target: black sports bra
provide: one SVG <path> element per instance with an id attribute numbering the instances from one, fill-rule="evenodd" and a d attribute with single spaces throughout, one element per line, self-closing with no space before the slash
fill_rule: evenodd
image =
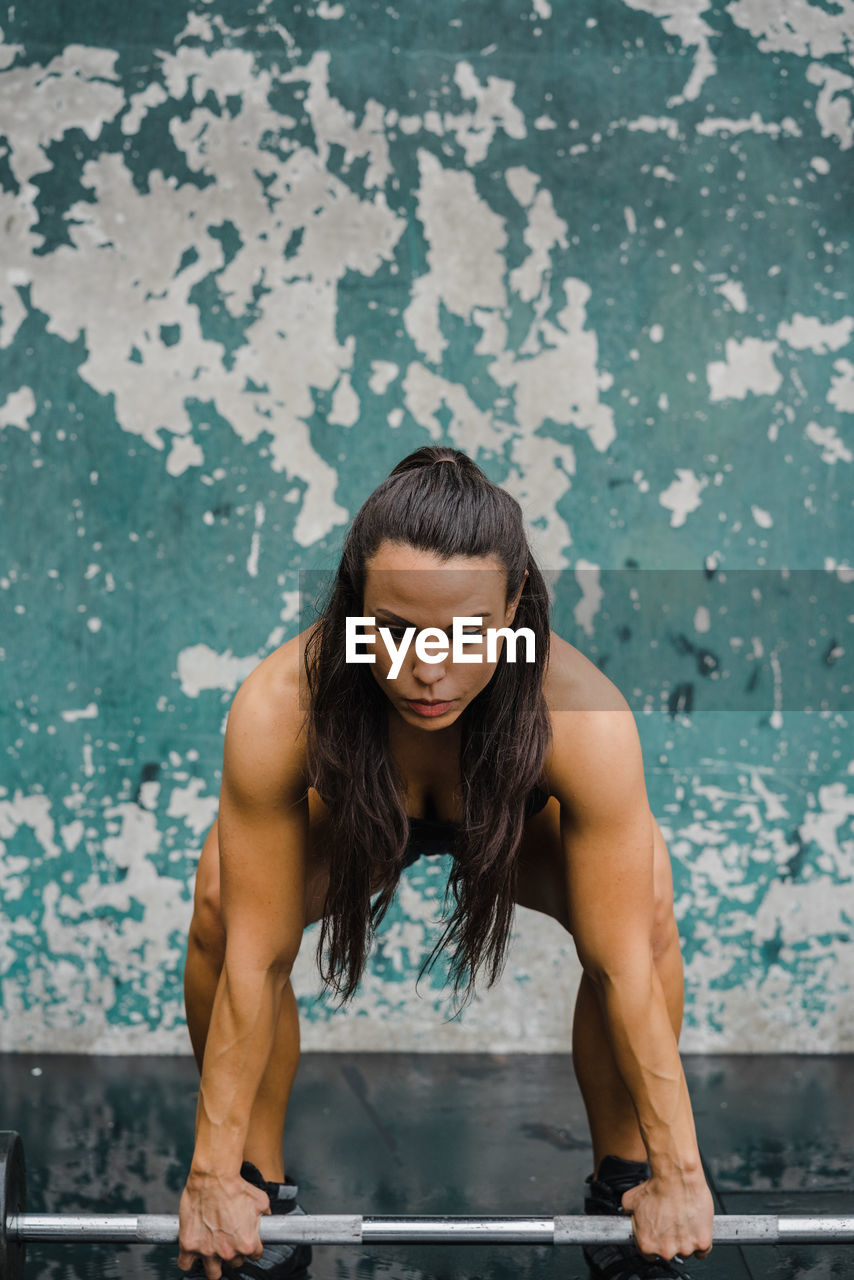
<path id="1" fill-rule="evenodd" d="M 414 817 L 410 816 L 408 820 L 411 834 L 422 834 L 437 837 L 446 836 L 453 838 L 460 824 L 454 821 L 438 819 Z M 551 794 L 537 784 L 529 793 L 526 799 L 524 813 L 525 821 L 546 806 Z"/>
<path id="2" fill-rule="evenodd" d="M 404 855 L 403 867 L 410 867 L 422 856 L 434 856 L 452 853 L 460 823 L 451 821 L 429 818 L 409 817 L 409 836 Z M 543 788 L 536 786 L 528 793 L 525 804 L 525 821 L 545 806 L 550 797 L 549 793 Z"/>

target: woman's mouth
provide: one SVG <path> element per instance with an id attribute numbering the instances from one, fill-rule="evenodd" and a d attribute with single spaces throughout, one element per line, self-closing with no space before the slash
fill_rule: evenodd
<path id="1" fill-rule="evenodd" d="M 408 706 L 417 714 L 426 717 L 435 717 L 443 714 L 451 708 L 454 704 L 454 700 L 446 701 L 440 701 L 406 700 Z"/>

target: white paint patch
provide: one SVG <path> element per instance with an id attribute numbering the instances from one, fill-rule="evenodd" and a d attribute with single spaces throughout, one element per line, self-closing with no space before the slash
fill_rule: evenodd
<path id="1" fill-rule="evenodd" d="M 526 209 L 532 204 L 539 181 L 539 176 L 524 166 L 516 166 L 508 169 L 505 173 L 505 181 L 512 194 L 519 204 Z"/>
<path id="2" fill-rule="evenodd" d="M 748 306 L 747 300 L 743 284 L 736 280 L 727 280 L 716 286 L 716 292 L 723 296 L 731 307 L 740 314 L 746 313 Z"/>
<path id="3" fill-rule="evenodd" d="M 811 159 L 810 164 L 813 169 L 818 173 L 822 175 L 827 175 L 830 171 L 831 166 L 824 156 L 816 156 Z"/>
<path id="4" fill-rule="evenodd" d="M 490 413 L 479 410 L 464 387 L 449 381 L 414 361 L 407 370 L 403 384 L 406 407 L 417 423 L 429 432 L 432 439 L 438 441 L 442 438 L 443 428 L 437 416 L 443 406 L 451 413 L 451 420 L 447 428 L 448 433 L 459 447 L 476 456 L 478 450 L 501 452 L 511 432 L 510 425 L 497 423 Z"/>
<path id="5" fill-rule="evenodd" d="M 628 132 L 640 132 L 651 133 L 663 132 L 672 140 L 678 139 L 680 133 L 678 120 L 673 117 L 655 117 L 648 115 L 642 115 L 633 120 L 622 122 Z"/>
<path id="6" fill-rule="evenodd" d="M 221 655 L 206 645 L 200 644 L 183 650 L 179 653 L 177 677 L 180 681 L 183 693 L 188 697 L 196 697 L 203 691 L 215 689 L 231 692 L 248 676 L 258 663 L 257 655 L 236 658 L 230 649 Z"/>
<path id="7" fill-rule="evenodd" d="M 840 834 L 849 835 L 849 827 L 854 814 L 854 793 L 846 785 L 843 779 L 818 787 L 818 808 L 806 811 L 799 831 L 805 843 L 815 842 L 830 862 L 829 868 L 833 874 L 850 881 L 852 873 L 850 853 L 850 842 L 847 838 L 840 840 Z"/>
<path id="8" fill-rule="evenodd" d="M 330 147 L 335 143 L 344 149 L 343 165 L 347 169 L 359 156 L 367 156 L 368 161 L 364 181 L 366 188 L 383 191 L 392 171 L 383 106 L 371 97 L 364 105 L 362 123 L 357 128 L 355 113 L 348 110 L 328 92 L 330 53 L 325 50 L 315 52 L 306 68 L 298 68 L 280 78 L 285 81 L 308 80 L 309 88 L 305 100 L 305 107 L 313 124 L 318 157 L 322 168 L 327 169 Z"/>
<path id="9" fill-rule="evenodd" d="M 214 39 L 215 33 L 213 25 L 208 15 L 189 12 L 184 29 L 179 33 L 175 40 L 176 45 L 184 43 L 189 39 L 199 39 L 207 43 Z"/>
<path id="10" fill-rule="evenodd" d="M 790 883 L 777 880 L 770 884 L 754 918 L 755 937 L 761 941 L 770 941 L 780 933 L 785 946 L 796 946 L 808 944 L 817 937 L 828 934 L 843 938 L 848 936 L 849 928 L 846 922 L 845 904 L 846 894 L 828 894 L 828 885 L 822 878 L 809 882 Z"/>
<path id="11" fill-rule="evenodd" d="M 161 788 L 161 782 L 152 779 L 143 782 L 140 786 L 138 791 L 137 802 L 141 808 L 147 811 L 154 811 L 156 810 Z"/>
<path id="12" fill-rule="evenodd" d="M 623 0 L 630 8 L 650 14 L 661 22 L 664 33 L 679 38 L 684 47 L 696 49 L 693 70 L 681 94 L 673 96 L 667 103 L 670 108 L 698 98 L 706 81 L 716 73 L 716 62 L 711 50 L 710 39 L 718 33 L 704 21 L 701 15 L 714 9 L 711 0 L 680 0 L 676 3 L 671 0 Z"/>
<path id="13" fill-rule="evenodd" d="M 204 455 L 200 445 L 188 435 L 175 435 L 172 440 L 171 449 L 166 462 L 166 469 L 168 474 L 174 477 L 182 475 L 188 468 L 202 466 L 204 462 Z"/>
<path id="14" fill-rule="evenodd" d="M 460 170 L 446 170 L 432 153 L 420 148 L 418 155 L 420 178 L 417 207 L 429 246 L 427 254 L 428 273 L 414 281 L 411 301 L 404 314 L 404 324 L 417 349 L 433 363 L 438 363 L 448 344 L 440 328 L 439 309 L 440 301 L 452 313 L 469 321 L 474 307 L 503 308 L 506 304 L 504 251 L 507 241 L 504 220 L 492 211 L 478 195 L 472 173 Z"/>
<path id="15" fill-rule="evenodd" d="M 511 288 L 526 302 L 530 302 L 542 291 L 547 274 L 551 271 L 553 250 L 558 247 L 566 249 L 568 228 L 565 221 L 556 214 L 551 193 L 544 189 L 539 191 L 529 212 L 527 225 L 523 235 L 524 242 L 530 251 L 527 259 L 510 273 Z"/>
<path id="16" fill-rule="evenodd" d="M 500 355 L 506 348 L 508 331 L 507 326 L 498 311 L 491 311 L 475 308 L 472 313 L 473 320 L 482 330 L 482 336 L 475 348 L 475 355 Z"/>
<path id="17" fill-rule="evenodd" d="M 583 594 L 573 611 L 573 619 L 586 635 L 591 636 L 595 631 L 594 620 L 600 609 L 604 593 L 601 583 L 601 567 L 591 562 L 581 559 L 576 562 L 574 576 Z"/>
<path id="18" fill-rule="evenodd" d="M 815 111 L 824 137 L 835 137 L 843 151 L 854 146 L 854 125 L 852 118 L 851 94 L 854 89 L 854 79 L 830 67 L 814 62 L 807 70 L 807 80 L 820 88 Z"/>
<path id="19" fill-rule="evenodd" d="M 822 451 L 821 457 L 823 462 L 833 466 L 838 461 L 850 463 L 854 460 L 854 455 L 851 451 L 838 436 L 834 427 L 821 427 L 817 422 L 809 422 L 805 429 L 805 434 L 810 441 L 820 447 Z"/>
<path id="20" fill-rule="evenodd" d="M 834 362 L 833 368 L 836 372 L 831 379 L 831 386 L 826 399 L 841 412 L 854 413 L 854 363 L 846 359 L 841 359 Z"/>
<path id="21" fill-rule="evenodd" d="M 128 108 L 122 117 L 121 122 L 122 133 L 126 135 L 134 135 L 138 132 L 143 121 L 151 109 L 163 104 L 168 101 L 168 96 L 163 86 L 156 82 L 151 82 L 142 92 L 132 95 L 129 100 Z"/>
<path id="22" fill-rule="evenodd" d="M 86 708 L 77 710 L 66 710 L 61 712 L 62 719 L 68 723 L 74 723 L 81 720 L 96 718 L 99 714 L 97 705 L 91 701 Z"/>
<path id="23" fill-rule="evenodd" d="M 370 363 L 372 372 L 369 382 L 370 390 L 377 395 L 383 395 L 391 384 L 397 377 L 399 373 L 399 366 L 395 363 L 388 361 L 374 360 Z"/>
<path id="24" fill-rule="evenodd" d="M 770 513 L 756 505 L 751 505 L 751 511 L 752 517 L 757 525 L 764 529 L 772 528 L 774 523 Z"/>
<path id="25" fill-rule="evenodd" d="M 540 513 L 534 526 L 528 528 L 528 538 L 534 555 L 541 566 L 558 567 L 569 563 L 567 549 L 572 543 L 571 533 L 558 510 L 558 505 L 569 489 L 576 467 L 575 453 L 572 446 L 543 436 L 516 434 L 512 441 L 510 458 L 514 468 L 501 484 L 515 497 L 525 511 Z"/>
<path id="26" fill-rule="evenodd" d="M 546 131 L 554 129 L 558 126 L 556 123 L 551 117 L 544 115 L 535 119 L 534 124 L 534 128 L 539 131 Z"/>
<path id="27" fill-rule="evenodd" d="M 628 232 L 633 235 L 636 234 L 637 228 L 637 220 L 633 209 L 629 206 L 624 206 L 624 218 Z"/>
<path id="28" fill-rule="evenodd" d="M 457 115 L 445 114 L 444 125 L 446 130 L 455 134 L 457 142 L 465 151 L 465 165 L 470 168 L 485 159 L 497 128 L 501 127 L 507 136 L 516 140 L 523 140 L 527 135 L 524 114 L 513 104 L 514 82 L 489 75 L 485 85 L 481 84 L 472 66 L 467 62 L 459 62 L 455 70 L 454 79 L 462 97 L 475 102 L 475 111 Z"/>
<path id="29" fill-rule="evenodd" d="M 713 136 L 719 133 L 728 136 L 749 133 L 777 138 L 781 136 L 802 137 L 800 128 L 792 118 L 786 117 L 780 122 L 764 121 L 758 111 L 753 111 L 749 117 L 738 119 L 722 117 L 709 117 L 697 123 L 695 131 L 704 136 Z"/>
<path id="30" fill-rule="evenodd" d="M 570 278 L 562 282 L 567 304 L 557 315 L 555 325 L 542 316 L 524 345 L 525 357 L 517 360 L 511 352 L 504 352 L 490 367 L 490 373 L 500 386 L 515 387 L 516 419 L 524 433 L 533 434 L 548 418 L 559 424 L 572 425 L 588 433 L 591 444 L 599 452 L 605 452 L 616 437 L 613 410 L 600 400 L 600 393 L 609 389 L 613 381 L 611 376 L 598 370 L 598 338 L 587 326 L 586 305 L 591 295 L 591 287 L 582 280 Z"/>
<path id="31" fill-rule="evenodd" d="M 327 420 L 333 425 L 339 425 L 347 428 L 351 427 L 358 421 L 360 410 L 360 403 L 359 398 L 352 386 L 349 374 L 345 372 L 341 376 L 334 393 Z"/>
<path id="32" fill-rule="evenodd" d="M 315 12 L 317 16 L 324 20 L 337 21 L 344 17 L 345 11 L 343 5 L 339 3 L 333 4 L 326 0 L 319 0 Z"/>
<path id="33" fill-rule="evenodd" d="M 9 395 L 4 403 L 0 408 L 0 430 L 8 426 L 12 426 L 27 431 L 30 421 L 36 410 L 36 403 L 34 393 L 30 387 L 23 387 Z"/>
<path id="34" fill-rule="evenodd" d="M 747 338 L 740 342 L 735 339 L 727 339 L 725 345 L 726 360 L 722 362 L 710 362 L 707 367 L 707 377 L 711 400 L 744 399 L 749 392 L 758 395 L 774 395 L 782 385 L 782 376 L 774 364 L 773 358 L 779 347 L 778 341 Z"/>
<path id="35" fill-rule="evenodd" d="M 710 619 L 710 612 L 707 606 L 699 606 L 695 612 L 693 623 L 695 631 L 699 634 L 706 634 L 710 629 L 711 622 Z"/>
<path id="36" fill-rule="evenodd" d="M 263 503 L 255 502 L 255 529 L 251 538 L 250 553 L 247 562 L 247 571 L 250 577 L 257 577 L 260 548 L 260 531 L 265 523 L 266 511 Z"/>
<path id="37" fill-rule="evenodd" d="M 65 826 L 60 828 L 60 833 L 65 849 L 71 853 L 77 848 L 85 833 L 85 828 L 84 824 L 81 820 L 77 819 Z"/>
<path id="38" fill-rule="evenodd" d="M 664 337 L 664 329 L 662 325 L 656 323 L 651 326 L 649 330 L 649 340 L 655 344 L 661 343 Z"/>
<path id="39" fill-rule="evenodd" d="M 289 622 L 298 618 L 300 605 L 300 592 L 297 588 L 296 590 L 288 591 L 282 593 L 283 608 L 280 612 L 280 620 L 283 622 Z"/>
<path id="40" fill-rule="evenodd" d="M 659 503 L 671 512 L 670 526 L 674 528 L 684 526 L 687 516 L 701 506 L 701 493 L 709 483 L 706 477 L 698 478 L 692 470 L 676 468 L 677 480 L 673 481 L 669 487 L 659 495 Z"/>
<path id="41" fill-rule="evenodd" d="M 219 801 L 217 796 L 205 794 L 205 782 L 199 778 L 193 778 L 185 788 L 176 787 L 172 790 L 167 810 L 168 817 L 182 820 L 193 832 L 196 837 L 200 837 L 209 830 L 217 815 Z"/>
<path id="42" fill-rule="evenodd" d="M 825 323 L 818 318 L 795 313 L 789 322 L 783 321 L 778 325 L 777 336 L 795 350 L 809 350 L 816 354 L 824 354 L 837 351 L 849 343 L 854 333 L 854 317 L 846 316 L 835 322 Z"/>
<path id="43" fill-rule="evenodd" d="M 51 811 L 51 802 L 48 796 L 38 793 L 26 794 L 17 789 L 12 799 L 0 799 L 0 841 L 11 840 L 20 827 L 28 827 L 33 833 L 37 844 L 47 858 L 59 858 L 62 852 L 55 840 L 55 826 Z M 4 882 L 2 878 L 9 869 L 0 858 L 0 901 Z"/>
<path id="44" fill-rule="evenodd" d="M 767 53 L 784 52 L 804 57 L 821 58 L 833 53 L 846 54 L 851 34 L 851 22 L 854 11 L 851 0 L 840 0 L 832 6 L 825 7 L 805 0 L 790 0 L 784 5 L 768 4 L 763 0 L 730 0 L 726 7 L 728 14 L 736 25 L 748 31 L 757 40 L 760 50 Z"/>
<path id="45" fill-rule="evenodd" d="M 97 138 L 105 124 L 112 120 L 125 105 L 125 95 L 116 84 L 115 64 L 119 55 L 113 51 L 70 44 L 44 67 L 36 63 L 18 66 L 5 71 L 0 82 L 0 116 L 9 145 L 9 163 L 27 199 L 37 194 L 28 186 L 32 177 L 51 168 L 46 153 L 51 143 L 60 140 L 70 129 L 81 128 L 92 142 Z"/>
<path id="46" fill-rule="evenodd" d="M 824 569 L 828 572 L 836 572 L 838 579 L 845 584 L 849 584 L 854 582 L 854 567 L 849 566 L 847 563 L 839 564 L 834 557 L 824 556 Z"/>
<path id="47" fill-rule="evenodd" d="M 546 20 L 550 19 L 552 15 L 552 9 L 549 0 L 533 0 L 534 12 L 539 19 Z"/>

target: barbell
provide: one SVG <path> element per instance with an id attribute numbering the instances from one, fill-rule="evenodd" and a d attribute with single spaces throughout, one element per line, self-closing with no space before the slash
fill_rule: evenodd
<path id="1" fill-rule="evenodd" d="M 289 1214 L 264 1217 L 260 1223 L 261 1243 L 351 1244 L 371 1243 L 528 1244 L 547 1245 L 625 1243 L 632 1239 L 631 1217 L 579 1215 L 495 1217 L 457 1216 L 386 1216 Z M 30 1241 L 171 1244 L 178 1242 L 178 1217 L 166 1215 L 55 1215 L 27 1214 L 24 1146 L 18 1133 L 0 1131 L 0 1280 L 23 1280 L 26 1244 Z M 717 1215 L 714 1222 L 714 1244 L 854 1243 L 854 1217 L 739 1215 Z"/>

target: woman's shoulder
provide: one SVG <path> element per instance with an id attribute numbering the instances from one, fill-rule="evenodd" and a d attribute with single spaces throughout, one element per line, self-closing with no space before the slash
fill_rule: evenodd
<path id="1" fill-rule="evenodd" d="M 284 714 L 295 714 L 299 706 L 301 688 L 302 658 L 307 633 L 303 631 L 278 647 L 260 662 L 243 681 L 232 705 L 260 717 L 267 715 L 276 718 Z"/>
<path id="2" fill-rule="evenodd" d="M 628 710 L 628 704 L 618 688 L 601 670 L 580 651 L 552 630 L 550 634 L 549 661 L 543 678 L 543 691 L 550 713 L 607 711 Z"/>
<path id="3" fill-rule="evenodd" d="M 241 684 L 232 702 L 227 721 L 225 751 L 226 764 L 232 772 L 241 775 L 248 785 L 254 779 L 253 789 L 288 778 L 295 784 L 301 779 L 305 762 L 305 719 L 304 677 L 302 669 L 305 633 L 301 633 L 280 646 L 260 662 Z"/>
<path id="4" fill-rule="evenodd" d="M 544 680 L 544 692 L 550 713 L 552 733 L 544 769 L 549 792 L 572 810 L 589 807 L 598 795 L 634 794 L 640 803 L 645 803 L 642 756 L 639 735 L 632 710 L 617 686 L 590 660 L 553 632 L 549 668 Z"/>

